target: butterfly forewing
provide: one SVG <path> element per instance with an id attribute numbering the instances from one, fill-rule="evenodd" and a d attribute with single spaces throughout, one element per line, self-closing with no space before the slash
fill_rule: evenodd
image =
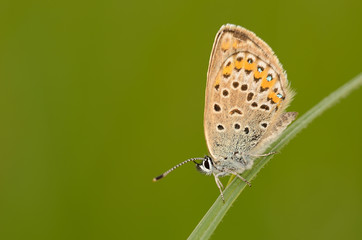
<path id="1" fill-rule="evenodd" d="M 225 25 L 217 33 L 210 59 L 206 91 L 206 98 L 204 120 L 205 135 L 209 151 L 216 162 L 236 154 L 257 154 L 266 149 L 266 144 L 276 138 L 295 117 L 296 113 L 282 113 L 292 98 L 293 94 L 289 87 L 285 73 L 277 58 L 268 45 L 251 32 L 241 27 L 232 25 Z"/>

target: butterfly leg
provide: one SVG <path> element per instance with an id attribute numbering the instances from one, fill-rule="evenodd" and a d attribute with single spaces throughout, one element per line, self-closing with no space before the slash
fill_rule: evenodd
<path id="1" fill-rule="evenodd" d="M 263 157 L 275 154 L 278 152 L 269 152 L 269 153 L 257 155 L 248 154 L 249 156 L 258 157 Z"/>
<path id="2" fill-rule="evenodd" d="M 251 183 L 244 178 L 242 177 L 237 173 L 236 172 L 230 171 L 230 173 L 234 175 L 240 179 L 248 185 L 249 185 L 250 188 L 252 186 Z"/>
<path id="3" fill-rule="evenodd" d="M 217 185 L 218 189 L 219 187 L 221 197 L 223 201 L 224 204 L 225 202 L 223 192 L 223 185 L 220 180 L 218 175 L 214 174 L 213 173 L 215 180 L 215 181 Z"/>

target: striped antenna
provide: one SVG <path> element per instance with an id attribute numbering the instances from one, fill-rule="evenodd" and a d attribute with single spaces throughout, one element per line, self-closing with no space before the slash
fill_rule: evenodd
<path id="1" fill-rule="evenodd" d="M 153 182 L 155 182 L 163 178 L 169 174 L 169 173 L 188 162 L 198 160 L 204 160 L 204 158 L 192 158 L 187 160 L 186 160 L 178 164 L 162 174 L 154 178 L 153 177 Z"/>

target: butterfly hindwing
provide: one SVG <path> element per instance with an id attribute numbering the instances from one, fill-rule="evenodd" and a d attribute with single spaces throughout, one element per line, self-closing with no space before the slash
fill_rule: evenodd
<path id="1" fill-rule="evenodd" d="M 209 151 L 215 162 L 225 159 L 237 153 L 258 153 L 257 149 L 262 149 L 257 145 L 264 142 L 265 137 L 271 139 L 283 128 L 275 126 L 282 120 L 284 110 L 293 97 L 293 93 L 290 89 L 285 72 L 270 47 L 253 33 L 241 27 L 229 24 L 222 26 L 216 36 L 210 59 L 207 82 L 204 124 L 206 139 Z M 292 121 L 285 121 L 286 125 Z"/>

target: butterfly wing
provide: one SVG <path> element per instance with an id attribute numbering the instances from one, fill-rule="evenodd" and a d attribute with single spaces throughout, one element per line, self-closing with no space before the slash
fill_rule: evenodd
<path id="1" fill-rule="evenodd" d="M 237 153 L 248 153 L 257 154 L 265 149 L 265 143 L 273 141 L 295 117 L 297 113 L 283 113 L 292 99 L 293 93 L 290 88 L 284 70 L 270 47 L 253 33 L 239 26 L 227 24 L 221 27 L 216 36 L 210 59 L 207 77 L 206 95 L 204 117 L 204 127 L 206 140 L 209 151 L 216 162 Z"/>

